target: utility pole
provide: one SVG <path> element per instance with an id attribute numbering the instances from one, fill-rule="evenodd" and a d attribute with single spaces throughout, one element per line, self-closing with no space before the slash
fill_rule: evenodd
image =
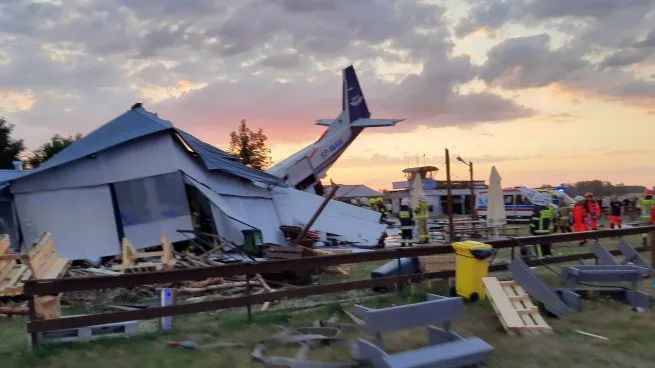
<path id="1" fill-rule="evenodd" d="M 477 215 L 475 209 L 475 197 L 474 184 L 473 163 L 469 161 L 470 177 L 471 192 L 470 201 L 471 216 L 472 222 L 472 229 L 474 230 L 477 219 Z"/>
<path id="2" fill-rule="evenodd" d="M 452 188 L 451 176 L 449 151 L 446 147 L 445 152 L 446 167 L 447 183 L 447 206 L 449 226 L 449 242 L 452 243 L 455 238 L 454 230 L 453 211 Z"/>
<path id="3" fill-rule="evenodd" d="M 469 167 L 470 177 L 470 199 L 469 204 L 471 213 L 472 227 L 472 234 L 475 233 L 475 226 L 477 219 L 475 208 L 475 198 L 474 183 L 473 168 L 473 164 L 471 161 L 467 162 L 458 155 L 457 160 L 463 163 Z"/>

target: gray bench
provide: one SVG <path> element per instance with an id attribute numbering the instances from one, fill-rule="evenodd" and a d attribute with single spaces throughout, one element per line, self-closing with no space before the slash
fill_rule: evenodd
<path id="1" fill-rule="evenodd" d="M 355 312 L 362 320 L 361 329 L 375 337 L 374 343 L 361 338 L 357 340 L 358 351 L 354 355 L 355 360 L 370 362 L 375 368 L 423 368 L 460 367 L 486 363 L 493 347 L 478 337 L 464 338 L 450 330 L 451 322 L 460 318 L 464 310 L 464 304 L 462 298 L 449 298 L 436 295 L 428 294 L 428 301 L 412 304 L 379 309 L 371 309 L 359 305 L 355 305 Z M 427 327 L 429 346 L 415 350 L 391 354 L 385 353 L 382 333 L 408 329 L 416 327 Z M 438 328 L 430 325 L 437 323 L 443 323 L 443 328 Z"/>

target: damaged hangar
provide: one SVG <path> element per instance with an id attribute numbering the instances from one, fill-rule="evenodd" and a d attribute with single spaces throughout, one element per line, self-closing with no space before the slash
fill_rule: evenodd
<path id="1" fill-rule="evenodd" d="M 166 232 L 173 242 L 188 239 L 176 230 L 198 229 L 216 234 L 236 244 L 243 244 L 243 230 L 259 229 L 265 243 L 286 244 L 280 225 L 298 226 L 306 223 L 322 201 L 322 197 L 289 187 L 277 177 L 245 166 L 225 152 L 183 131 L 137 104 L 129 110 L 65 149 L 35 170 L 27 171 L 9 182 L 9 191 L 22 237 L 22 245 L 31 244 L 41 232 L 50 232 L 57 243 L 57 250 L 60 255 L 72 259 L 95 259 L 120 253 L 120 241 L 127 236 L 138 249 L 160 244 L 161 235 Z M 331 201 L 311 229 L 338 236 L 343 240 L 364 245 L 374 244 L 387 227 L 379 223 L 380 214 L 336 201 Z"/>

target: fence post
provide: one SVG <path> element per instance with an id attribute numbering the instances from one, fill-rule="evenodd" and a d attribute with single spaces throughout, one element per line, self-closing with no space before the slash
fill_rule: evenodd
<path id="1" fill-rule="evenodd" d="M 28 312 L 29 322 L 35 321 L 38 319 L 36 311 L 36 296 L 34 295 L 30 295 L 28 299 Z M 34 347 L 38 347 L 39 341 L 38 334 L 36 333 L 31 333 L 30 336 L 31 342 L 31 346 Z"/>
<path id="2" fill-rule="evenodd" d="M 247 309 L 248 321 L 252 323 L 252 317 L 251 298 L 250 300 L 251 294 L 251 287 L 250 280 L 251 276 L 248 272 L 246 275 L 246 295 L 248 298 Z"/>
<path id="3" fill-rule="evenodd" d="M 655 267 L 655 231 L 651 231 L 649 234 L 649 238 L 651 250 L 651 268 Z"/>
<path id="4" fill-rule="evenodd" d="M 401 259 L 399 254 L 398 253 L 397 264 L 397 268 L 398 270 L 397 275 L 400 276 L 402 275 L 401 264 Z M 397 281 L 396 286 L 396 291 L 399 292 L 401 291 L 402 287 L 401 282 L 399 281 Z"/>

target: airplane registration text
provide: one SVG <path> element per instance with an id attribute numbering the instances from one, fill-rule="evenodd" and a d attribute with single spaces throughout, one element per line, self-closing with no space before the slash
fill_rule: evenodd
<path id="1" fill-rule="evenodd" d="M 325 159 L 328 155 L 336 151 L 341 147 L 345 144 L 344 143 L 342 139 L 338 139 L 338 140 L 322 151 L 320 155 L 321 159 Z"/>

